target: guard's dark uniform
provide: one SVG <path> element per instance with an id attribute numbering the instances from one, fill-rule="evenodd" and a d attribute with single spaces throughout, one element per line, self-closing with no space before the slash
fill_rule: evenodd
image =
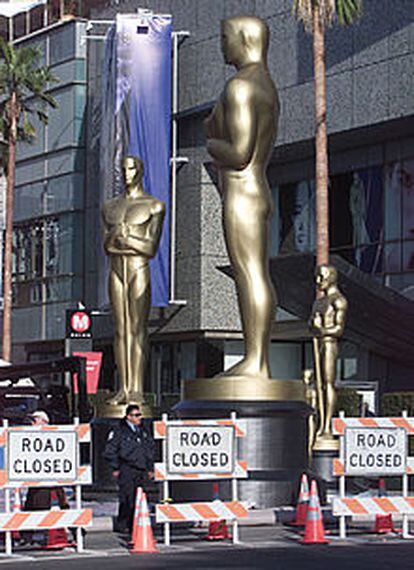
<path id="1" fill-rule="evenodd" d="M 137 487 L 141 486 L 145 490 L 149 480 L 148 472 L 153 470 L 155 446 L 153 438 L 147 429 L 140 425 L 133 429 L 124 418 L 117 427 L 109 433 L 104 454 L 105 459 L 109 462 L 113 471 L 119 471 L 119 509 L 117 525 L 117 530 L 132 530 L 135 504 L 135 496 Z"/>

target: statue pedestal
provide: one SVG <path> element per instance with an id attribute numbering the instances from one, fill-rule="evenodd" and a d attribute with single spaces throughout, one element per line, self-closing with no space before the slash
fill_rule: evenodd
<path id="1" fill-rule="evenodd" d="M 222 377 L 209 379 L 189 380 L 183 383 L 183 401 L 174 407 L 174 412 L 181 418 L 228 418 L 233 411 L 246 422 L 247 436 L 238 439 L 239 449 L 238 457 L 248 463 L 249 478 L 239 480 L 239 497 L 254 504 L 257 509 L 289 504 L 296 499 L 299 479 L 307 466 L 307 419 L 310 412 L 309 406 L 304 402 L 303 385 L 300 381 L 263 380 L 255 381 L 250 378 Z M 171 485 L 172 489 L 171 494 L 176 501 L 213 500 L 213 480 L 177 482 Z M 220 499 L 227 500 L 231 499 L 231 481 L 220 481 Z"/>
<path id="2" fill-rule="evenodd" d="M 326 492 L 335 491 L 337 487 L 337 478 L 333 474 L 333 460 L 339 456 L 339 441 L 331 436 L 323 436 L 316 439 L 313 449 L 312 458 L 312 470 L 319 482 Z"/>

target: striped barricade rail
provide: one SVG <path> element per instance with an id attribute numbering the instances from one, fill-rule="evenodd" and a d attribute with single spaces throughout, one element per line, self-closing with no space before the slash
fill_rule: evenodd
<path id="1" fill-rule="evenodd" d="M 414 434 L 414 417 L 380 417 L 376 418 L 367 417 L 365 418 L 333 418 L 332 423 L 333 435 L 343 436 L 346 428 L 359 428 L 363 427 L 370 428 L 403 428 L 410 434 Z"/>
<path id="2" fill-rule="evenodd" d="M 248 515 L 247 504 L 239 501 L 223 502 L 218 500 L 211 502 L 191 503 L 167 505 L 156 505 L 156 523 L 170 523 L 191 522 L 208 521 L 233 520 L 241 518 L 246 518 Z"/>
<path id="3" fill-rule="evenodd" d="M 220 419 L 213 419 L 209 420 L 168 420 L 168 423 L 161 421 L 154 422 L 154 439 L 166 439 L 167 426 L 218 426 L 234 426 L 236 437 L 244 437 L 246 434 L 246 425 L 244 420 Z"/>
<path id="4" fill-rule="evenodd" d="M 236 462 L 234 471 L 230 473 L 169 473 L 168 475 L 165 463 L 155 463 L 154 470 L 154 477 L 156 481 L 177 480 L 201 480 L 224 479 L 235 478 L 239 479 L 248 478 L 247 462 L 240 460 Z"/>
<path id="5" fill-rule="evenodd" d="M 92 523 L 92 509 L 86 508 L 87 509 L 59 510 L 26 512 L 4 513 L 0 514 L 0 532 L 11 531 L 36 530 L 57 528 L 80 527 L 89 527 Z"/>
<path id="6" fill-rule="evenodd" d="M 332 512 L 334 516 L 363 516 L 370 515 L 374 516 L 379 515 L 399 514 L 404 515 L 414 515 L 414 497 L 392 496 L 394 497 L 381 497 L 343 498 L 334 498 L 332 508 Z"/>

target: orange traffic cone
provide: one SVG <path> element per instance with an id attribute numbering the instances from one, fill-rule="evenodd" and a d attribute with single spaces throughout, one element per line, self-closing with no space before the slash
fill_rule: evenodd
<path id="1" fill-rule="evenodd" d="M 22 509 L 20 490 L 19 488 L 15 488 L 14 493 L 14 498 L 13 509 L 12 509 L 14 513 L 20 512 Z M 21 537 L 19 531 L 12 531 L 12 538 L 15 540 L 19 540 Z"/>
<path id="2" fill-rule="evenodd" d="M 213 521 L 209 523 L 208 535 L 204 538 L 207 540 L 223 540 L 231 538 L 228 529 L 227 522 L 224 520 L 220 520 L 218 521 Z"/>
<path id="3" fill-rule="evenodd" d="M 73 547 L 75 543 L 70 543 L 68 540 L 66 530 L 63 528 L 59 528 L 55 529 L 48 529 L 48 535 L 47 544 L 42 549 L 49 550 L 56 550 L 63 549 L 69 547 Z M 53 489 L 51 492 L 51 510 L 59 510 L 59 505 L 56 493 Z"/>
<path id="4" fill-rule="evenodd" d="M 132 540 L 132 546 L 131 553 L 151 553 L 158 552 L 153 535 L 147 501 L 145 492 L 140 487 L 137 492 L 136 509 L 134 517 L 134 524 Z"/>
<path id="5" fill-rule="evenodd" d="M 397 532 L 393 525 L 392 514 L 388 514 L 386 515 L 376 515 L 374 532 L 377 534 L 395 533 Z M 378 486 L 378 497 L 386 497 L 387 495 L 384 478 L 380 478 Z"/>
<path id="6" fill-rule="evenodd" d="M 227 522 L 224 520 L 217 521 L 212 521 L 209 523 L 208 534 L 205 538 L 207 540 L 222 540 L 229 539 L 230 537 L 228 530 Z M 213 500 L 220 500 L 219 495 L 219 486 L 216 481 L 213 485 Z"/>
<path id="7" fill-rule="evenodd" d="M 294 526 L 305 526 L 309 500 L 309 488 L 308 481 L 306 473 L 303 473 L 301 480 L 301 484 L 300 489 L 296 510 L 296 516 L 295 520 L 291 524 Z"/>
<path id="8" fill-rule="evenodd" d="M 133 526 L 130 544 L 131 548 L 135 542 L 137 538 L 138 528 L 138 524 L 139 516 L 141 508 L 142 495 L 143 491 L 142 487 L 138 487 L 136 491 L 135 508 L 134 513 Z"/>
<path id="9" fill-rule="evenodd" d="M 388 514 L 386 515 L 376 515 L 375 528 L 374 532 L 378 534 L 395 533 L 397 532 L 393 525 L 392 514 Z"/>
<path id="10" fill-rule="evenodd" d="M 310 500 L 308 506 L 305 530 L 305 535 L 301 543 L 304 544 L 325 544 L 330 542 L 325 539 L 325 537 L 323 521 L 317 489 L 317 485 L 314 479 L 311 484 Z"/>

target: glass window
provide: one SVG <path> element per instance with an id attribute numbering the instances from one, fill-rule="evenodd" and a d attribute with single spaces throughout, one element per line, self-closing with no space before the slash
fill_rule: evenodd
<path id="1" fill-rule="evenodd" d="M 414 160 L 410 160 L 402 162 L 401 179 L 402 205 L 402 210 L 403 214 L 402 219 L 403 259 L 403 271 L 410 271 L 414 270 Z"/>
<path id="2" fill-rule="evenodd" d="M 82 220 L 82 214 L 66 214 L 61 216 L 40 219 L 17 225 L 14 229 L 13 244 L 13 272 L 15 281 L 24 281 L 56 275 L 80 274 L 82 270 L 83 233 Z"/>
<path id="3" fill-rule="evenodd" d="M 315 247 L 315 187 L 313 181 L 302 181 L 298 183 L 283 185 L 279 191 L 279 221 L 280 253 L 299 252 L 306 252 L 313 251 Z"/>
<path id="4" fill-rule="evenodd" d="M 51 66 L 65 60 L 73 58 L 75 54 L 75 25 L 69 24 L 60 27 L 50 34 L 50 58 Z"/>

